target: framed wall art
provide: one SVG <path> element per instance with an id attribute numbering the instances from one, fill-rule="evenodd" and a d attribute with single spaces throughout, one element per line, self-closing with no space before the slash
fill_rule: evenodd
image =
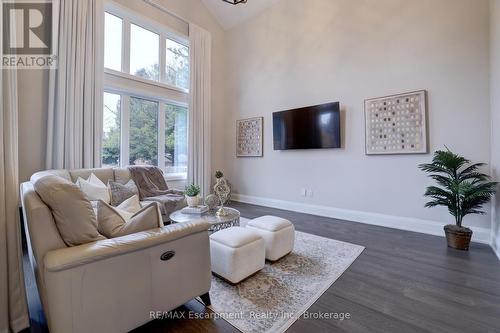
<path id="1" fill-rule="evenodd" d="M 236 134 L 236 157 L 263 157 L 263 117 L 256 117 L 253 118 L 237 120 L 236 125 L 237 129 Z"/>
<path id="2" fill-rule="evenodd" d="M 423 154 L 428 152 L 427 133 L 427 94 L 425 90 L 365 100 L 365 150 L 367 155 L 388 154 Z"/>

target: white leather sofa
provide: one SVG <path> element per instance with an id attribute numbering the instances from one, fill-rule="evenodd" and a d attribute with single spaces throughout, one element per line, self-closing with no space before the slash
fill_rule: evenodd
<path id="1" fill-rule="evenodd" d="M 38 289 L 51 333 L 127 332 L 151 320 L 153 311 L 169 311 L 198 296 L 208 303 L 211 280 L 210 253 L 207 222 L 177 224 L 117 238 L 103 240 L 72 247 L 67 247 L 60 236 L 50 210 L 43 202 L 33 188 L 33 181 L 47 174 L 55 174 L 74 181 L 78 176 L 87 177 L 92 172 L 104 182 L 111 178 L 116 180 L 123 169 L 68 170 L 46 171 L 32 175 L 31 182 L 21 183 L 21 199 L 31 264 L 34 268 Z"/>

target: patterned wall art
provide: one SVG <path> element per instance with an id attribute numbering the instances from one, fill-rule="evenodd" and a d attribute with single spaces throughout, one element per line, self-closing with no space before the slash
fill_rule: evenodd
<path id="1" fill-rule="evenodd" d="M 263 157 L 263 117 L 256 117 L 247 119 L 237 120 L 237 137 L 236 139 L 237 149 L 236 153 L 237 157 Z"/>
<path id="2" fill-rule="evenodd" d="M 427 141 L 427 94 L 425 90 L 413 92 L 377 98 L 365 100 L 365 124 L 366 128 L 365 141 L 366 155 L 387 154 L 422 154 L 428 152 Z"/>

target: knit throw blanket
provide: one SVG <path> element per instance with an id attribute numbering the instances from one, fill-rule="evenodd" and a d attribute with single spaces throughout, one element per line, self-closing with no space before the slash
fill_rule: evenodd
<path id="1" fill-rule="evenodd" d="M 167 184 L 165 180 L 162 171 L 158 167 L 152 166 L 130 166 L 129 169 L 133 180 L 138 188 L 140 200 L 142 200 L 146 198 L 160 196 L 168 194 L 181 194 L 176 190 L 169 190 Z"/>

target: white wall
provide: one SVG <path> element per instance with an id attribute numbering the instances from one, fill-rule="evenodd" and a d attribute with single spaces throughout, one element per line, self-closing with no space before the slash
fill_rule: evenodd
<path id="1" fill-rule="evenodd" d="M 48 70 L 19 70 L 19 95 L 20 131 L 19 135 L 20 149 L 19 159 L 20 167 L 20 181 L 26 181 L 34 172 L 45 169 L 46 129 L 48 94 Z M 224 40 L 225 36 L 223 30 L 200 0 L 155 0 L 165 7 L 175 13 L 211 32 L 213 41 L 212 70 L 212 93 L 213 125 L 214 131 L 223 131 L 222 118 L 225 111 L 225 92 L 224 85 L 226 64 L 224 48 L 225 44 Z M 165 24 L 181 33 L 187 34 L 188 30 L 186 24 L 158 10 L 142 1 L 134 0 L 114 0 L 114 1 L 139 13 Z M 220 167 L 224 150 L 224 138 L 214 135 L 212 153 L 214 170 Z M 182 187 L 182 182 L 173 184 Z"/>
<path id="2" fill-rule="evenodd" d="M 490 11 L 491 15 L 491 99 L 492 127 L 492 136 L 491 159 L 492 170 L 497 181 L 500 181 L 500 0 L 491 0 L 491 7 Z M 493 247 L 496 251 L 500 259 L 500 192 L 496 197 L 493 207 L 492 224 Z"/>
<path id="3" fill-rule="evenodd" d="M 446 209 L 425 209 L 423 193 L 429 181 L 416 165 L 430 160 L 432 155 L 382 156 L 365 156 L 364 151 L 364 129 L 363 100 L 368 98 L 422 89 L 429 91 L 430 150 L 447 147 L 475 161 L 490 163 L 489 42 L 489 2 L 480 0 L 355 0 L 285 0 L 278 3 L 260 15 L 228 32 L 230 86 L 227 133 L 221 133 L 229 144 L 224 166 L 236 192 L 247 195 L 343 209 L 453 223 Z M 272 112 L 339 100 L 345 112 L 344 148 L 338 150 L 272 151 Z M 264 158 L 235 158 L 235 119 L 264 115 Z M 490 229 L 490 217 L 488 206 L 488 215 L 465 218 L 466 225 Z M 313 189 L 313 198 L 301 197 L 300 188 Z"/>

